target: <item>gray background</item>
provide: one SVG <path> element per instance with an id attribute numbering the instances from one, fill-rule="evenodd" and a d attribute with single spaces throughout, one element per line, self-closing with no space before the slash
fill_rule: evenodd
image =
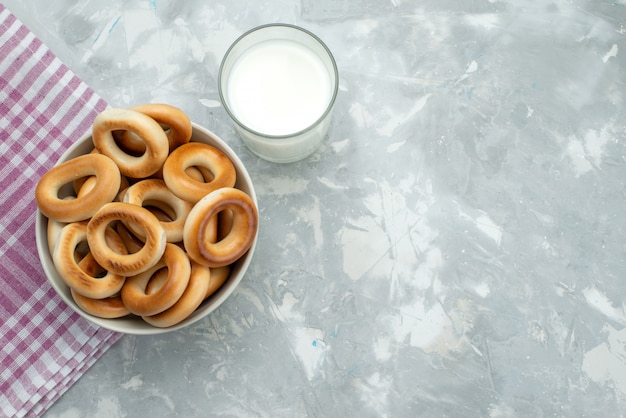
<path id="1" fill-rule="evenodd" d="M 46 417 L 216 416 L 231 417 L 575 417 L 623 417 L 626 409 L 625 199 L 626 157 L 626 3 L 622 0 L 441 0 L 163 1 L 8 1 L 4 3 L 73 70 L 113 106 L 124 107 L 147 102 L 165 102 L 181 107 L 197 122 L 214 131 L 238 152 L 256 184 L 260 208 L 260 238 L 251 269 L 231 298 L 207 319 L 188 329 L 154 337 L 125 336 L 51 408 Z M 278 166 L 255 157 L 242 145 L 218 99 L 216 76 L 222 56 L 234 38 L 254 26 L 273 22 L 295 23 L 314 32 L 325 41 L 336 57 L 340 74 L 340 89 L 329 137 L 315 154 L 300 163 Z"/>

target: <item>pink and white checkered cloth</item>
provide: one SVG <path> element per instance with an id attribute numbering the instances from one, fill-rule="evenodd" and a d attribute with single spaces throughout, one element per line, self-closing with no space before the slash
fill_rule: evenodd
<path id="1" fill-rule="evenodd" d="M 72 311 L 56 294 L 47 281 L 39 261 L 35 240 L 35 212 L 34 189 L 40 176 L 52 166 L 71 143 L 89 130 L 95 115 L 106 108 L 106 103 L 78 78 L 9 11 L 0 3 L 0 416 L 36 416 L 41 414 L 56 400 L 121 336 L 91 324 Z"/>

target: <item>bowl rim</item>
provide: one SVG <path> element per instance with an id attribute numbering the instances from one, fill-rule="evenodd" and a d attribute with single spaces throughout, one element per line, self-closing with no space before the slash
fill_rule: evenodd
<path id="1" fill-rule="evenodd" d="M 59 297 L 75 312 L 90 322 L 94 324 L 115 332 L 132 335 L 154 335 L 167 333 L 188 327 L 206 317 L 225 302 L 237 287 L 245 275 L 252 260 L 255 251 L 258 238 L 258 228 L 251 246 L 244 256 L 235 262 L 235 266 L 226 282 L 212 295 L 203 301 L 201 305 L 187 318 L 175 325 L 164 328 L 156 327 L 134 316 L 112 319 L 96 317 L 82 310 L 74 301 L 69 291 L 69 287 L 64 283 L 53 264 L 47 241 L 47 218 L 37 207 L 35 223 L 35 238 L 39 258 L 44 275 Z M 237 172 L 237 179 L 236 186 L 245 185 L 245 190 L 251 197 L 258 210 L 258 202 L 253 182 L 243 162 L 229 145 L 213 132 L 192 121 L 192 142 L 200 136 L 208 138 L 207 143 L 216 147 L 226 154 L 233 163 Z M 90 147 L 88 142 L 92 135 L 91 132 L 87 132 L 71 145 L 58 159 L 54 166 L 82 154 L 82 149 Z"/>

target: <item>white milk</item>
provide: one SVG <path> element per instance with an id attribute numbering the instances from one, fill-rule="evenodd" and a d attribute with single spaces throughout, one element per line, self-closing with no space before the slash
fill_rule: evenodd
<path id="1" fill-rule="evenodd" d="M 250 129 L 266 135 L 275 136 L 294 134 L 310 126 L 320 118 L 329 106 L 333 93 L 333 82 L 326 66 L 317 54 L 302 44 L 284 39 L 272 39 L 256 44 L 246 51 L 235 61 L 229 75 L 227 100 L 235 117 Z"/>

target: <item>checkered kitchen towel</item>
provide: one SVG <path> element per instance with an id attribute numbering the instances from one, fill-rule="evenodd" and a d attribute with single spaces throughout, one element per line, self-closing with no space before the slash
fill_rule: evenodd
<path id="1" fill-rule="evenodd" d="M 90 324 L 75 313 L 58 297 L 45 278 L 38 257 L 35 240 L 35 212 L 34 189 L 40 176 L 52 166 L 71 143 L 89 130 L 96 114 L 106 108 L 106 103 L 99 97 L 62 63 L 18 20 L 0 3 L 0 416 L 38 416 L 63 394 L 121 335 Z"/>

